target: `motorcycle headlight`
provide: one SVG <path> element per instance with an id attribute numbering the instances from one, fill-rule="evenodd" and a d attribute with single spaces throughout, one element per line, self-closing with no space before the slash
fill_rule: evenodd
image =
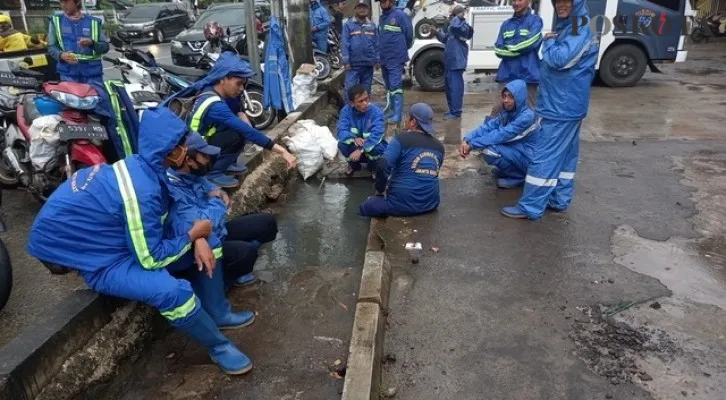
<path id="1" fill-rule="evenodd" d="M 51 96 L 56 100 L 70 108 L 82 110 L 90 110 L 95 108 L 100 100 L 99 96 L 80 97 L 67 93 L 56 91 L 52 91 Z"/>

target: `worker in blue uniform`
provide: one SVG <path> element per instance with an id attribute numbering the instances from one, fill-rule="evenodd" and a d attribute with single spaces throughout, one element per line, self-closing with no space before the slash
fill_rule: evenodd
<path id="1" fill-rule="evenodd" d="M 508 83 L 501 94 L 501 100 L 503 111 L 493 118 L 489 118 L 477 128 L 469 133 L 463 138 L 459 150 L 459 154 L 462 158 L 466 158 L 472 150 L 480 150 L 486 163 L 494 167 L 494 174 L 497 178 L 497 187 L 502 188 L 514 188 L 523 185 L 527 170 L 533 155 L 533 140 L 540 129 L 533 112 L 527 105 L 527 86 L 524 80 L 515 80 Z"/>
<path id="2" fill-rule="evenodd" d="M 99 293 L 146 303 L 157 309 L 176 328 L 205 347 L 213 360 L 228 374 L 242 374 L 253 368 L 250 360 L 219 331 L 220 327 L 233 328 L 251 323 L 248 313 L 215 312 L 213 318 L 207 310 L 215 306 L 209 302 L 209 291 L 196 294 L 190 281 L 176 278 L 169 273 L 172 266 L 181 270 L 195 270 L 191 281 L 211 280 L 215 276 L 216 258 L 207 241 L 212 229 L 210 220 L 196 220 L 188 231 L 172 237 L 165 236 L 163 226 L 171 205 L 167 184 L 167 166 L 179 166 L 186 161 L 184 141 L 189 128 L 167 108 L 145 110 L 141 121 L 138 153 L 110 165 L 102 164 L 79 170 L 57 188 L 40 211 L 31 228 L 27 249 L 30 255 L 39 259 L 53 271 L 76 270 L 90 288 Z M 190 252 L 199 265 L 177 263 Z"/>
<path id="3" fill-rule="evenodd" d="M 528 170 L 522 195 L 517 205 L 503 208 L 502 212 L 506 217 L 540 219 L 546 208 L 559 212 L 565 211 L 572 200 L 574 192 L 574 178 L 579 155 L 579 139 L 582 120 L 586 117 L 589 105 L 591 87 L 600 45 L 589 26 L 591 22 L 585 0 L 556 0 L 555 7 L 557 13 L 556 32 L 545 34 L 540 85 L 535 112 L 541 119 L 541 129 L 534 142 L 534 156 Z M 578 26 L 574 28 L 572 15 L 577 22 Z"/>
<path id="4" fill-rule="evenodd" d="M 391 124 L 399 124 L 402 119 L 404 103 L 403 84 L 403 78 L 404 68 L 409 59 L 408 52 L 413 43 L 413 29 L 411 19 L 400 9 L 393 7 L 393 0 L 381 0 L 380 5 L 382 13 L 379 20 L 380 63 L 383 77 L 391 103 L 391 114 L 387 122 Z"/>
<path id="5" fill-rule="evenodd" d="M 370 103 L 369 94 L 363 85 L 355 85 L 348 90 L 349 103 L 341 110 L 339 120 L 337 135 L 339 149 L 348 162 L 347 175 L 351 175 L 362 168 L 362 164 L 365 164 L 368 170 L 375 173 L 379 159 L 387 147 L 385 139 L 385 131 L 383 111 L 376 105 Z"/>
<path id="6" fill-rule="evenodd" d="M 542 43 L 542 33 L 543 23 L 541 17 L 533 12 L 530 6 L 532 0 L 512 0 L 514 15 L 502 23 L 495 45 L 495 55 L 501 59 L 495 80 L 499 85 L 499 89 L 495 94 L 494 104 L 490 116 L 496 116 L 501 110 L 501 101 L 499 101 L 499 95 L 507 83 L 516 79 L 523 79 L 528 85 L 528 103 L 530 108 L 534 109 L 538 86 L 540 78 L 540 62 L 538 54 Z"/>
<path id="7" fill-rule="evenodd" d="M 215 158 L 220 152 L 219 148 L 206 143 L 198 133 L 190 133 L 186 141 L 186 162 L 179 167 L 172 167 L 167 171 L 170 195 L 174 201 L 165 225 L 168 237 L 188 231 L 196 220 L 203 219 L 211 221 L 213 229 L 207 240 L 214 253 L 222 256 L 221 263 L 224 286 L 246 286 L 257 281 L 252 272 L 260 246 L 275 239 L 277 232 L 277 224 L 274 216 L 268 213 L 252 213 L 227 220 L 230 198 L 225 192 L 205 178 Z M 214 293 L 222 293 L 222 280 L 216 283 L 219 290 Z"/>
<path id="8" fill-rule="evenodd" d="M 320 4 L 320 0 L 311 0 L 310 3 L 311 8 L 310 13 L 312 37 L 314 43 L 318 50 L 322 51 L 324 53 L 328 53 L 328 30 L 330 26 L 330 17 L 326 9 Z"/>
<path id="9" fill-rule="evenodd" d="M 235 164 L 248 140 L 263 148 L 281 154 L 291 168 L 295 166 L 297 160 L 285 148 L 275 143 L 267 136 L 250 125 L 247 119 L 235 114 L 226 100 L 239 98 L 248 79 L 255 75 L 248 63 L 232 52 L 223 52 L 214 66 L 206 76 L 175 96 L 182 96 L 191 92 L 196 93 L 197 97 L 188 119 L 189 127 L 203 136 L 209 144 L 222 149 L 210 172 L 209 179 L 216 185 L 222 187 L 233 187 L 239 184 L 238 180 L 226 174 L 238 174 L 246 171 L 246 167 Z"/>
<path id="10" fill-rule="evenodd" d="M 84 14 L 81 9 L 81 0 L 61 0 L 62 14 L 56 14 L 50 17 L 48 48 L 48 54 L 58 61 L 56 68 L 62 81 L 67 81 L 83 83 L 89 83 L 94 82 L 103 87 L 103 69 L 101 57 L 109 51 L 109 45 L 104 34 L 101 20 L 99 18 Z"/>
<path id="11" fill-rule="evenodd" d="M 467 41 L 472 38 L 474 32 L 472 27 L 466 20 L 466 9 L 460 5 L 454 5 L 451 10 L 449 27 L 445 33 L 442 29 L 438 29 L 437 36 L 438 40 L 445 44 L 444 58 L 445 72 L 445 92 L 449 111 L 444 115 L 444 119 L 456 119 L 461 117 L 463 105 L 464 89 L 464 82 L 463 75 L 467 67 L 469 50 Z"/>
<path id="12" fill-rule="evenodd" d="M 438 208 L 440 201 L 439 172 L 444 161 L 445 151 L 443 144 L 434 137 L 433 114 L 431 107 L 423 103 L 418 103 L 411 106 L 406 123 L 405 131 L 391 140 L 380 162 L 375 185 L 376 193 L 359 206 L 359 215 L 366 217 L 409 216 L 430 212 Z"/>
<path id="13" fill-rule="evenodd" d="M 379 39 L 376 25 L 369 20 L 370 8 L 367 0 L 358 0 L 355 7 L 355 17 L 348 20 L 343 27 L 342 42 L 342 56 L 346 74 L 345 91 L 358 84 L 363 84 L 370 94 L 373 77 L 373 68 L 379 66 Z"/>

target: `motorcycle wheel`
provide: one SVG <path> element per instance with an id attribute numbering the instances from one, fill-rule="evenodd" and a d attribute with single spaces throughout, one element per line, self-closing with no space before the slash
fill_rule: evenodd
<path id="1" fill-rule="evenodd" d="M 696 28 L 691 32 L 690 36 L 691 40 L 695 43 L 699 43 L 703 42 L 706 37 L 706 36 L 701 28 Z"/>
<path id="2" fill-rule="evenodd" d="M 56 177 L 44 178 L 44 182 L 31 191 L 33 195 L 41 204 L 45 204 L 54 191 L 66 180 L 68 179 L 62 171 L 65 169 L 61 165 Z M 71 173 L 72 174 L 81 169 L 88 167 L 89 166 L 82 163 L 73 162 Z"/>
<path id="3" fill-rule="evenodd" d="M 0 155 L 0 185 L 7 187 L 13 187 L 17 185 L 19 181 L 19 178 L 13 167 L 8 159 L 4 155 Z M 6 141 L 2 140 L 2 146 L 5 147 L 5 142 Z M 5 132 L 3 130 L 0 134 L 4 136 Z"/>
<path id="4" fill-rule="evenodd" d="M 316 70 L 318 71 L 318 75 L 317 80 L 324 80 L 328 78 L 331 72 L 331 66 L 330 61 L 327 56 L 319 55 L 315 55 L 314 57 L 316 65 Z"/>
<path id="5" fill-rule="evenodd" d="M 0 310 L 4 308 L 9 298 L 12 286 L 12 268 L 9 254 L 3 242 L 0 239 Z"/>
<path id="6" fill-rule="evenodd" d="M 271 108 L 263 109 L 263 105 L 264 97 L 263 93 L 253 89 L 247 91 L 253 110 L 245 110 L 245 112 L 254 126 L 260 130 L 266 129 L 273 124 L 276 116 L 276 110 Z"/>
<path id="7" fill-rule="evenodd" d="M 331 67 L 336 70 L 342 68 L 342 58 L 341 58 L 339 53 L 335 52 L 337 53 L 331 54 L 330 59 Z"/>

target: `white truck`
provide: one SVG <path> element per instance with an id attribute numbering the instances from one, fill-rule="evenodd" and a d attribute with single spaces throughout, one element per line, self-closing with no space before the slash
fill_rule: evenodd
<path id="1" fill-rule="evenodd" d="M 600 49 L 597 67 L 599 78 L 607 85 L 613 87 L 634 86 L 649 67 L 652 72 L 660 72 L 655 64 L 669 62 L 684 62 L 688 53 L 684 48 L 685 39 L 689 34 L 694 13 L 688 0 L 587 0 L 591 18 L 596 25 L 600 36 Z M 444 45 L 435 38 L 437 27 L 447 27 L 449 10 L 455 3 L 468 7 L 467 19 L 474 29 L 474 37 L 468 41 L 469 47 L 468 70 L 495 74 L 501 60 L 494 54 L 494 46 L 501 24 L 513 15 L 511 0 L 472 0 L 468 2 L 459 2 L 435 0 L 421 0 L 416 2 L 413 10 L 414 42 L 409 52 L 410 61 L 407 70 L 422 89 L 429 91 L 441 91 L 444 87 Z M 532 7 L 544 22 L 543 34 L 553 31 L 556 18 L 553 3 L 549 0 L 533 2 Z M 373 7 L 374 22 L 379 20 L 380 7 Z"/>

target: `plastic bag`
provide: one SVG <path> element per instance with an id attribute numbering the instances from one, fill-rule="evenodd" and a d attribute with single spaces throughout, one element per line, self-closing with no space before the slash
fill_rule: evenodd
<path id="1" fill-rule="evenodd" d="M 324 163 L 323 153 L 316 137 L 311 130 L 298 122 L 291 126 L 288 131 L 291 135 L 284 138 L 287 146 L 291 153 L 295 155 L 297 160 L 297 168 L 305 181 L 323 167 Z"/>
<path id="2" fill-rule="evenodd" d="M 56 115 L 49 115 L 40 117 L 34 120 L 30 128 L 30 136 L 31 140 L 30 147 L 30 157 L 34 169 L 39 170 L 53 169 L 57 164 L 59 133 L 57 127 L 62 120 L 60 116 Z"/>
<path id="3" fill-rule="evenodd" d="M 296 109 L 302 104 L 311 99 L 317 90 L 317 70 L 312 74 L 296 74 L 293 80 L 292 91 L 293 89 L 293 107 Z"/>
<path id="4" fill-rule="evenodd" d="M 338 144 L 337 140 L 333 135 L 327 126 L 320 126 L 316 124 L 314 120 L 301 120 L 296 123 L 300 125 L 311 132 L 315 137 L 322 152 L 325 159 L 329 161 L 334 160 L 338 152 Z"/>

